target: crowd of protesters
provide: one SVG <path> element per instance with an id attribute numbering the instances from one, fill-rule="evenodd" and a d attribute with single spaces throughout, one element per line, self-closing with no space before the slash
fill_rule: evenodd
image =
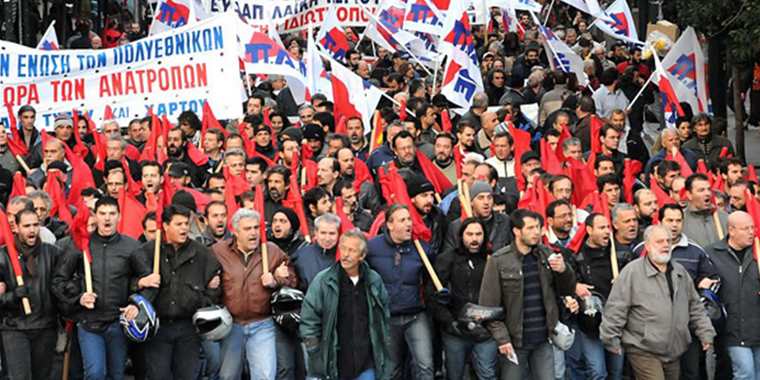
<path id="1" fill-rule="evenodd" d="M 760 271 L 756 223 L 760 220 L 759 184 L 754 168 L 741 161 L 711 116 L 686 110 L 672 126 L 646 137 L 644 124 L 663 118 L 647 106 L 656 101 L 657 87 L 643 88 L 655 65 L 637 48 L 610 39 L 589 28 L 590 18 L 558 3 L 546 17 L 555 34 L 583 58 L 590 86 L 579 87 L 576 75 L 551 68 L 536 26 L 527 14 L 518 13 L 523 33 L 505 32 L 499 15 L 472 30 L 485 86 L 461 116 L 440 92 L 440 79 L 425 75 L 412 58 L 358 41 L 358 31 L 348 30 L 355 47 L 346 54 L 345 65 L 386 92 L 369 127 L 358 116 L 335 121 L 332 101 L 320 93 L 297 105 L 283 77 L 258 78 L 238 120 L 217 120 L 185 110 L 172 126 L 150 116 L 121 125 L 112 119 L 95 126 L 85 115 L 58 115 L 51 131 L 37 128 L 37 110 L 29 104 L 15 109 L 13 130 L 0 130 L 0 196 L 10 233 L 2 234 L 7 254 L 0 255 L 0 329 L 3 375 L 10 379 L 86 379 L 195 379 L 564 379 L 760 379 Z M 107 48 L 140 37 L 140 24 L 112 25 L 101 38 L 83 20 L 65 46 L 72 48 Z M 297 34 L 285 39 L 289 53 L 300 59 L 306 44 Z M 12 152 L 11 145 L 27 149 L 23 157 Z M 210 314 L 213 327 L 198 322 Z"/>

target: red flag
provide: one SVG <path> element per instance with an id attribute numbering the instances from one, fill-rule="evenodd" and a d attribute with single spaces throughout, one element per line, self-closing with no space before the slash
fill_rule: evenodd
<path id="1" fill-rule="evenodd" d="M 144 232 L 142 222 L 146 213 L 146 208 L 127 191 L 123 190 L 119 193 L 118 202 L 121 215 L 117 228 L 118 232 L 138 240 Z"/>
<path id="2" fill-rule="evenodd" d="M 130 172 L 129 164 L 126 157 L 122 157 L 121 163 L 123 171 L 124 171 L 125 175 L 126 188 L 128 192 L 134 196 L 137 196 L 141 192 L 142 186 L 132 178 L 131 171 Z"/>
<path id="3" fill-rule="evenodd" d="M 668 194 L 662 189 L 654 178 L 650 178 L 650 188 L 656 197 L 658 205 L 658 209 L 662 207 L 667 204 L 674 204 L 676 203 L 669 194 Z"/>
<path id="4" fill-rule="evenodd" d="M 533 185 L 526 190 L 524 196 L 519 201 L 517 207 L 531 210 L 540 214 L 545 221 L 546 218 L 546 209 L 549 203 L 554 202 L 554 198 L 544 185 L 540 178 L 538 178 Z"/>
<path id="5" fill-rule="evenodd" d="M 239 208 L 236 196 L 237 197 L 243 193 L 251 189 L 250 184 L 245 180 L 244 172 L 236 176 L 231 174 L 228 167 L 224 165 L 223 170 L 223 174 L 225 181 L 224 201 L 228 211 L 228 223 L 234 214 Z"/>
<path id="6" fill-rule="evenodd" d="M 758 176 L 755 169 L 754 165 L 750 164 L 747 167 L 746 180 L 752 182 L 756 183 L 760 183 L 758 179 Z"/>
<path id="7" fill-rule="evenodd" d="M 161 124 L 157 116 L 153 112 L 152 109 L 147 110 L 151 119 L 150 125 L 151 129 L 149 137 L 144 146 L 140 157 L 140 161 L 147 160 L 147 161 L 158 160 L 159 140 L 163 133 Z"/>
<path id="8" fill-rule="evenodd" d="M 592 193 L 597 190 L 595 174 L 586 165 L 579 161 L 572 158 L 568 158 L 564 174 L 571 178 L 574 185 L 572 202 L 577 206 L 581 206 L 583 200 L 586 194 Z"/>
<path id="9" fill-rule="evenodd" d="M 8 199 L 12 199 L 17 196 L 26 195 L 26 179 L 20 171 L 18 171 L 13 175 L 12 189 L 10 195 Z"/>
<path id="10" fill-rule="evenodd" d="M 407 104 L 407 102 L 406 98 L 402 98 L 400 101 L 399 108 L 399 120 L 404 121 L 406 121 L 407 117 L 408 117 L 406 108 Z M 442 112 L 445 113 L 445 112 L 446 111 Z"/>
<path id="11" fill-rule="evenodd" d="M 642 169 L 642 163 L 637 160 L 633 160 L 626 158 L 624 164 L 624 172 L 623 187 L 625 198 L 627 203 L 633 204 L 633 186 L 636 179 L 636 175 L 640 173 Z"/>
<path id="12" fill-rule="evenodd" d="M 346 125 L 347 121 L 347 117 L 343 116 L 341 116 L 341 117 L 337 122 L 336 126 L 335 127 L 335 133 L 341 135 L 347 135 L 347 129 Z"/>
<path id="13" fill-rule="evenodd" d="M 514 169 L 518 190 L 523 191 L 526 187 L 525 179 L 521 172 L 521 156 L 526 152 L 532 150 L 530 146 L 531 138 L 530 133 L 529 133 L 518 128 L 510 121 L 511 117 L 507 114 L 507 122 L 509 133 L 512 135 L 514 143 L 513 151 L 514 159 Z"/>
<path id="14" fill-rule="evenodd" d="M 601 147 L 600 134 L 602 128 L 604 124 L 600 118 L 595 115 L 591 115 L 590 132 L 591 147 L 591 151 L 595 153 L 601 153 L 602 149 Z"/>
<path id="15" fill-rule="evenodd" d="M 195 165 L 200 166 L 206 165 L 210 161 L 207 155 L 196 147 L 195 145 L 188 141 L 187 146 L 187 152 L 188 156 Z"/>
<path id="16" fill-rule="evenodd" d="M 416 150 L 416 158 L 423 173 L 431 183 L 435 189 L 436 193 L 441 194 L 446 190 L 452 187 L 452 185 L 448 178 L 436 167 L 434 165 L 420 150 Z"/>
<path id="17" fill-rule="evenodd" d="M 454 160 L 456 177 L 461 179 L 462 175 L 462 167 L 464 160 L 464 158 L 460 148 L 459 145 L 455 145 L 453 151 L 453 156 Z"/>
<path id="18" fill-rule="evenodd" d="M 11 135 L 8 139 L 8 148 L 14 156 L 25 156 L 29 154 L 28 148 L 26 144 L 19 131 L 18 127 L 17 120 L 14 113 L 13 108 L 10 104 L 6 105 L 9 121 L 9 128 L 11 132 Z"/>
<path id="19" fill-rule="evenodd" d="M 81 198 L 77 206 L 77 213 L 72 222 L 70 232 L 72 241 L 76 248 L 86 253 L 86 257 L 89 262 L 92 262 L 92 257 L 89 250 L 90 234 L 88 230 L 88 223 L 90 214 L 90 210 Z"/>
<path id="20" fill-rule="evenodd" d="M 73 218 L 69 209 L 63 189 L 65 182 L 64 174 L 57 170 L 47 172 L 47 179 L 44 185 L 43 190 L 48 193 L 51 199 L 51 208 L 49 212 L 49 216 L 57 216 L 60 220 L 69 225 L 71 225 Z"/>
<path id="21" fill-rule="evenodd" d="M 420 239 L 424 241 L 429 241 L 432 237 L 432 233 L 412 203 L 407 191 L 406 185 L 402 178 L 398 173 L 395 167 L 390 167 L 389 171 L 381 176 L 380 183 L 386 182 L 386 186 L 391 190 L 390 197 L 394 200 L 388 203 L 400 203 L 406 205 L 410 213 L 412 221 L 412 231 L 413 239 Z M 378 172 L 384 172 L 383 168 Z"/>
<path id="22" fill-rule="evenodd" d="M 729 153 L 728 147 L 723 147 L 720 152 L 719 157 L 720 158 L 731 158 L 732 156 L 733 155 Z"/>
<path id="23" fill-rule="evenodd" d="M 693 174 L 692 170 L 687 162 L 684 157 L 678 149 L 674 147 L 675 148 L 668 152 L 665 157 L 665 160 L 673 161 L 678 163 L 680 167 L 680 174 L 685 178 L 687 178 Z"/>
<path id="24" fill-rule="evenodd" d="M 14 237 L 11 231 L 6 213 L 0 209 L 0 236 L 6 244 L 6 252 L 10 262 L 14 277 L 23 277 L 23 273 L 21 265 L 19 261 L 19 254 L 15 245 Z"/>
<path id="25" fill-rule="evenodd" d="M 380 212 L 374 220 L 370 228 L 368 235 L 369 238 L 372 238 L 378 235 L 379 232 L 385 223 L 385 214 L 384 212 Z"/>
<path id="26" fill-rule="evenodd" d="M 96 160 L 95 168 L 102 171 L 104 169 L 104 165 L 106 158 L 107 154 L 106 149 L 106 145 L 103 137 L 101 133 L 97 132 L 95 124 L 86 112 L 81 115 L 87 121 L 87 125 L 88 133 L 90 133 L 93 138 L 93 142 L 94 147 L 93 152 L 95 156 Z"/>
<path id="27" fill-rule="evenodd" d="M 384 121 L 379 111 L 375 111 L 373 119 L 373 126 L 371 132 L 369 146 L 369 154 L 383 144 L 383 139 Z M 306 159 L 311 157 L 304 156 Z M 307 143 L 303 145 L 308 145 Z"/>
<path id="28" fill-rule="evenodd" d="M 82 157 L 80 157 L 70 150 L 67 145 L 63 143 L 66 156 L 66 158 L 71 166 L 72 174 L 73 179 L 69 189 L 68 202 L 69 205 L 74 205 L 78 204 L 81 197 L 81 192 L 83 189 L 96 187 L 93 175 L 91 170 Z"/>
<path id="29" fill-rule="evenodd" d="M 267 244 L 266 230 L 265 215 L 264 199 L 263 190 L 263 186 L 256 186 L 255 189 L 254 205 L 256 209 L 260 215 L 261 222 L 260 223 L 260 240 L 261 244 Z"/>
<path id="30" fill-rule="evenodd" d="M 576 254 L 579 252 L 582 247 L 584 242 L 587 235 L 585 223 L 579 223 L 576 233 L 571 240 L 567 245 L 566 248 Z"/>
<path id="31" fill-rule="evenodd" d="M 551 149 L 547 141 L 543 137 L 540 141 L 540 155 L 542 158 L 542 165 L 545 171 L 550 174 L 557 175 L 562 174 L 562 165 L 554 150 Z"/>
<path id="32" fill-rule="evenodd" d="M 229 132 L 224 128 L 214 115 L 208 102 L 205 100 L 203 108 L 202 125 L 201 130 L 203 137 L 208 130 L 208 129 L 215 128 L 221 130 L 225 137 L 225 138 L 229 136 Z"/>
<path id="33" fill-rule="evenodd" d="M 749 189 L 745 189 L 744 196 L 747 213 L 752 217 L 754 224 L 754 233 L 757 240 L 757 236 L 760 236 L 760 202 L 752 194 Z M 757 252 L 760 248 L 753 244 L 753 257 L 755 261 L 760 261 L 760 252 Z"/>
<path id="34" fill-rule="evenodd" d="M 353 185 L 354 189 L 357 193 L 361 190 L 361 185 L 365 182 L 373 183 L 374 181 L 371 175 L 368 167 L 365 162 L 355 157 L 354 162 L 354 178 Z"/>
<path id="35" fill-rule="evenodd" d="M 564 162 L 566 159 L 564 155 L 563 145 L 566 140 L 572 137 L 569 131 L 567 126 L 562 126 L 562 130 L 556 147 L 555 152 L 560 161 Z"/>
<path id="36" fill-rule="evenodd" d="M 111 107 L 107 103 L 104 109 L 104 113 L 103 120 L 114 120 L 114 115 Z"/>
<path id="37" fill-rule="evenodd" d="M 339 234 L 343 235 L 342 234 L 355 228 L 352 222 L 349 218 L 344 211 L 344 202 L 341 196 L 336 196 L 335 202 L 335 206 L 336 214 L 340 219 L 340 229 Z"/>
<path id="38" fill-rule="evenodd" d="M 448 133 L 452 133 L 453 128 L 449 112 L 447 109 L 443 109 L 441 113 L 441 125 L 442 131 Z"/>
<path id="39" fill-rule="evenodd" d="M 75 145 L 73 149 L 74 153 L 76 153 L 79 157 L 84 158 L 86 157 L 88 152 L 89 152 L 89 148 L 84 144 L 81 138 L 79 131 L 79 113 L 75 108 L 72 112 L 73 124 L 73 133 L 75 140 Z"/>

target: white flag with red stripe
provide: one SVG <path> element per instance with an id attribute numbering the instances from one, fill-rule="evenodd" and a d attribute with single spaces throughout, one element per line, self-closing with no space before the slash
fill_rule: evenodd
<path id="1" fill-rule="evenodd" d="M 675 80 L 683 85 L 675 88 L 677 95 L 682 101 L 687 102 L 691 105 L 692 109 L 698 112 L 708 112 L 709 108 L 709 95 L 707 83 L 707 66 L 703 52 L 695 31 L 692 27 L 688 27 L 663 59 L 662 64 Z M 686 90 L 679 93 L 679 88 Z"/>

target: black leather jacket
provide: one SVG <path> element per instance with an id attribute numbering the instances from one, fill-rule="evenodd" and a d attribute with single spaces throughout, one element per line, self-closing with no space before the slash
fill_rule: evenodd
<path id="1" fill-rule="evenodd" d="M 15 295 L 14 291 L 17 287 L 16 277 L 11 266 L 9 257 L 4 248 L 0 252 L 0 281 L 6 284 L 7 288 L 6 292 L 0 296 L 0 330 L 21 330 L 42 329 L 55 327 L 58 313 L 55 299 L 50 291 L 54 271 L 60 256 L 60 250 L 52 245 L 41 243 L 38 238 L 37 244 L 32 247 L 26 247 L 17 240 L 16 245 L 19 251 L 19 259 L 23 273 L 24 286 L 28 288 L 28 296 L 31 306 L 31 314 L 25 316 L 21 299 Z"/>

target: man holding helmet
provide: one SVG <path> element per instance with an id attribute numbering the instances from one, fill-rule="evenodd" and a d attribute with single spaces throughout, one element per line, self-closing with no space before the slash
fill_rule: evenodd
<path id="1" fill-rule="evenodd" d="M 229 310 L 234 320 L 231 331 L 222 342 L 222 363 L 220 371 L 220 379 L 240 379 L 245 354 L 252 379 L 275 379 L 276 363 L 275 325 L 271 318 L 272 312 L 270 302 L 271 295 L 277 289 L 284 286 L 293 287 L 297 286 L 297 277 L 285 254 L 274 243 L 266 242 L 268 267 L 264 269 L 260 235 L 260 225 L 263 221 L 257 212 L 242 208 L 233 215 L 231 223 L 233 238 L 215 244 L 212 248 L 222 268 L 221 279 L 223 294 L 223 303 Z"/>

